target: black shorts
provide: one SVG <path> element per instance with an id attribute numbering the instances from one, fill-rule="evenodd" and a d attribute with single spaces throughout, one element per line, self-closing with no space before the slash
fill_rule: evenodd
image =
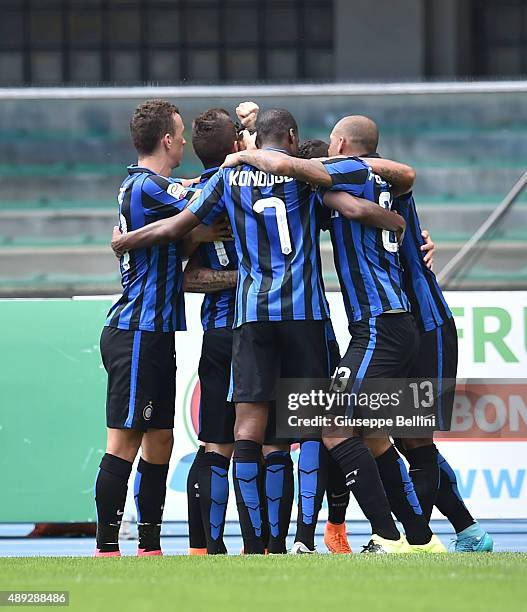
<path id="1" fill-rule="evenodd" d="M 268 445 L 278 445 L 287 444 L 291 445 L 301 441 L 301 438 L 279 438 L 276 434 L 276 402 L 271 402 L 269 409 L 269 414 L 264 443 Z M 329 364 L 329 373 L 332 373 L 339 364 L 341 358 L 339 346 L 337 340 L 328 340 L 327 344 L 328 348 Z"/>
<path id="2" fill-rule="evenodd" d="M 277 386 L 279 378 L 326 378 L 329 374 L 329 358 L 325 327 L 326 321 L 298 320 L 299 321 L 255 322 L 246 323 L 233 330 L 234 337 L 233 346 L 233 398 L 235 402 L 266 402 L 275 400 Z"/>
<path id="3" fill-rule="evenodd" d="M 455 396 L 455 380 L 457 375 L 458 355 L 458 346 L 457 331 L 453 317 L 436 329 L 421 334 L 420 347 L 416 358 L 410 369 L 409 378 L 428 379 L 438 385 L 435 391 L 435 406 L 437 429 L 442 430 L 449 430 L 451 421 Z"/>
<path id="4" fill-rule="evenodd" d="M 204 332 L 202 348 L 198 371 L 200 382 L 201 395 L 199 417 L 199 425 L 200 429 L 198 439 L 204 442 L 220 444 L 234 443 L 234 428 L 235 416 L 234 403 L 227 401 L 230 383 L 233 339 L 233 330 L 230 328 L 209 329 Z"/>
<path id="5" fill-rule="evenodd" d="M 333 376 L 332 383 L 332 390 L 349 393 L 360 393 L 363 380 L 373 378 L 406 380 L 418 350 L 419 342 L 419 334 L 412 315 L 408 313 L 386 313 L 379 316 L 353 323 L 349 327 L 351 338 L 348 348 Z M 339 414 L 345 412 L 348 416 L 361 417 L 352 405 L 346 408 L 340 407 L 330 413 Z"/>
<path id="6" fill-rule="evenodd" d="M 100 341 L 100 347 L 103 364 L 108 374 L 107 397 L 106 407 L 107 427 L 121 429 L 133 429 L 144 431 L 150 428 L 169 429 L 174 428 L 176 363 L 175 354 L 175 337 L 173 333 L 122 330 L 111 327 L 104 327 Z"/>

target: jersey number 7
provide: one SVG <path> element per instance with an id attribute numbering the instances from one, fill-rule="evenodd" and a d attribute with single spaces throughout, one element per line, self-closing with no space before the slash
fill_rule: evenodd
<path id="1" fill-rule="evenodd" d="M 266 208 L 273 208 L 275 212 L 282 254 L 286 255 L 292 252 L 292 250 L 285 203 L 279 198 L 273 197 L 258 200 L 253 205 L 253 210 L 257 213 L 262 214 Z"/>

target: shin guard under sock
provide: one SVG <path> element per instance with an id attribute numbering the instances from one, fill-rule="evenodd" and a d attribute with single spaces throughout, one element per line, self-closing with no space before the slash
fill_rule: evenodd
<path id="1" fill-rule="evenodd" d="M 244 544 L 244 554 L 264 554 L 264 544 L 262 538 L 262 505 L 260 495 L 260 485 L 261 457 L 262 445 L 250 440 L 239 440 L 234 443 L 233 466 L 233 479 L 242 536 Z"/>
<path id="2" fill-rule="evenodd" d="M 325 492 L 327 479 L 328 451 L 320 440 L 306 440 L 301 443 L 299 460 L 298 465 L 299 485 L 298 514 L 295 542 L 301 542 L 311 550 L 314 550 L 314 537 L 319 513 Z"/>
<path id="3" fill-rule="evenodd" d="M 286 540 L 290 522 L 294 492 L 293 465 L 289 451 L 275 451 L 265 457 L 265 487 L 267 506 L 267 514 L 269 526 L 268 552 L 274 554 L 287 553 Z"/>
<path id="4" fill-rule="evenodd" d="M 208 554 L 226 554 L 227 552 L 223 539 L 226 512 L 229 494 L 229 484 L 228 475 L 230 460 L 217 452 L 206 452 L 202 458 L 198 476 L 199 482 L 200 502 L 203 526 L 205 530 Z"/>

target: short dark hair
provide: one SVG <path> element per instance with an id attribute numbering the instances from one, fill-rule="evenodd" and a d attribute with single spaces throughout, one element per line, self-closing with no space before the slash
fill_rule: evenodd
<path id="1" fill-rule="evenodd" d="M 192 144 L 196 154 L 204 166 L 208 167 L 221 164 L 227 155 L 232 152 L 233 143 L 237 140 L 236 127 L 229 114 L 225 109 L 219 108 L 213 108 L 204 112 L 194 119 L 192 127 Z"/>
<path id="2" fill-rule="evenodd" d="M 163 136 L 168 133 L 174 136 L 174 114 L 179 114 L 179 109 L 173 104 L 165 100 L 157 99 L 152 99 L 144 102 L 137 107 L 130 121 L 130 130 L 134 146 L 140 155 L 147 155 L 154 152 Z"/>
<path id="3" fill-rule="evenodd" d="M 259 113 L 256 121 L 257 143 L 268 142 L 280 142 L 287 138 L 289 130 L 293 130 L 298 136 L 298 125 L 292 114 L 287 109 L 270 109 Z"/>
<path id="4" fill-rule="evenodd" d="M 324 141 L 317 139 L 307 139 L 299 146 L 298 157 L 306 159 L 309 159 L 321 157 L 327 157 L 328 155 L 329 144 Z"/>

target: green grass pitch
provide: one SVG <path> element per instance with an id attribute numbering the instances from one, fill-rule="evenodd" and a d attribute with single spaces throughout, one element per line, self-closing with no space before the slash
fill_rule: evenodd
<path id="1" fill-rule="evenodd" d="M 94 559 L 90 558 L 0 558 L 0 590 L 69 590 L 71 610 L 160 611 L 164 610 L 220 612 L 242 610 L 247 612 L 292 610 L 298 612 L 329 609 L 366 612 L 423 611 L 527 611 L 527 555 L 516 553 L 462 554 L 397 556 L 393 555 L 229 557 L 186 557 Z"/>

